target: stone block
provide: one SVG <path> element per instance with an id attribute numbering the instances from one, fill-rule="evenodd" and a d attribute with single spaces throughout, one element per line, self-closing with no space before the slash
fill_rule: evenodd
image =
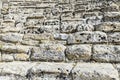
<path id="1" fill-rule="evenodd" d="M 103 43 L 107 42 L 107 34 L 103 32 L 95 31 L 96 32 L 86 31 L 82 31 L 84 32 L 79 32 L 72 34 L 69 35 L 67 41 L 68 44 L 83 43 Z"/>
<path id="2" fill-rule="evenodd" d="M 108 32 L 115 31 L 120 31 L 120 23 L 118 22 L 107 22 L 103 23 L 99 25 L 98 25 L 95 27 L 97 31 L 104 31 Z"/>
<path id="3" fill-rule="evenodd" d="M 82 45 L 83 44 L 79 45 L 75 45 L 67 46 L 66 51 L 65 53 L 67 58 L 69 59 L 67 60 L 75 61 L 75 60 L 79 61 L 82 60 L 86 60 L 84 61 L 90 60 L 91 56 L 91 47 L 92 49 L 91 45 L 84 45 L 86 44 Z"/>
<path id="4" fill-rule="evenodd" d="M 115 32 L 111 33 L 108 33 L 108 42 L 114 43 L 118 43 L 119 45 L 120 39 L 120 32 Z"/>
<path id="5" fill-rule="evenodd" d="M 36 78 L 39 79 L 43 79 L 56 80 L 56 79 L 59 80 L 71 80 L 71 76 L 69 75 L 74 65 L 73 63 L 54 63 L 44 62 L 39 64 L 38 64 L 34 66 L 31 70 L 32 73 L 36 75 L 35 77 L 34 75 L 35 80 Z M 40 74 L 42 75 L 39 75 Z"/>
<path id="6" fill-rule="evenodd" d="M 57 62 L 64 61 L 65 60 L 65 56 L 64 52 L 66 48 L 64 45 L 60 44 L 41 44 L 40 47 L 35 49 L 34 47 L 34 52 L 31 56 L 31 60 L 35 60 L 46 61 L 59 61 Z"/>
<path id="7" fill-rule="evenodd" d="M 105 63 L 107 64 L 101 63 L 78 63 L 74 68 L 72 71 L 73 77 L 74 80 L 119 80 L 118 72 L 117 71 L 112 65 L 113 64 L 109 64 Z"/>
<path id="8" fill-rule="evenodd" d="M 23 35 L 24 34 L 12 33 L 7 33 L 3 34 L 0 34 L 0 39 L 5 42 L 7 42 L 18 43 L 22 41 Z"/>
<path id="9" fill-rule="evenodd" d="M 94 45 L 93 48 L 93 53 L 94 53 L 92 57 L 93 59 L 94 60 L 100 62 L 120 62 L 120 46 L 118 45 Z"/>

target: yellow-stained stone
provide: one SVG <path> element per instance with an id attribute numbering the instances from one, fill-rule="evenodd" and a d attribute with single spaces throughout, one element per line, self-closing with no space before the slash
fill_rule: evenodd
<path id="1" fill-rule="evenodd" d="M 25 61 L 28 60 L 29 57 L 30 56 L 24 53 L 18 53 L 20 54 L 15 54 L 14 56 L 16 61 L 17 60 L 21 60 Z"/>

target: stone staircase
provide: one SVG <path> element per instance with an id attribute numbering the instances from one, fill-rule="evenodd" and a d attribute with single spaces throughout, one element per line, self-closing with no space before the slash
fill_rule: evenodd
<path id="1" fill-rule="evenodd" d="M 0 0 L 0 80 L 120 80 L 120 0 Z"/>

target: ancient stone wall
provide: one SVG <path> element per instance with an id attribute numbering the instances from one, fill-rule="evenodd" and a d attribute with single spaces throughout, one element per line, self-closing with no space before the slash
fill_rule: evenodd
<path id="1" fill-rule="evenodd" d="M 120 80 L 120 40 L 120 0 L 0 0 L 0 80 Z"/>

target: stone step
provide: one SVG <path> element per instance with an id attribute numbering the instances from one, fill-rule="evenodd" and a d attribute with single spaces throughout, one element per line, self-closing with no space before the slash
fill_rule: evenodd
<path id="1" fill-rule="evenodd" d="M 56 63 L 52 62 L 54 63 L 44 62 L 9 62 L 7 63 L 0 63 L 0 80 L 29 80 L 27 79 L 32 80 L 47 80 L 45 79 L 50 80 L 119 80 L 119 74 L 118 72 L 120 68 L 119 66 L 120 66 L 119 64 L 116 64 L 115 67 L 111 64 L 107 63 L 62 63 L 64 62 L 60 63 Z"/>

